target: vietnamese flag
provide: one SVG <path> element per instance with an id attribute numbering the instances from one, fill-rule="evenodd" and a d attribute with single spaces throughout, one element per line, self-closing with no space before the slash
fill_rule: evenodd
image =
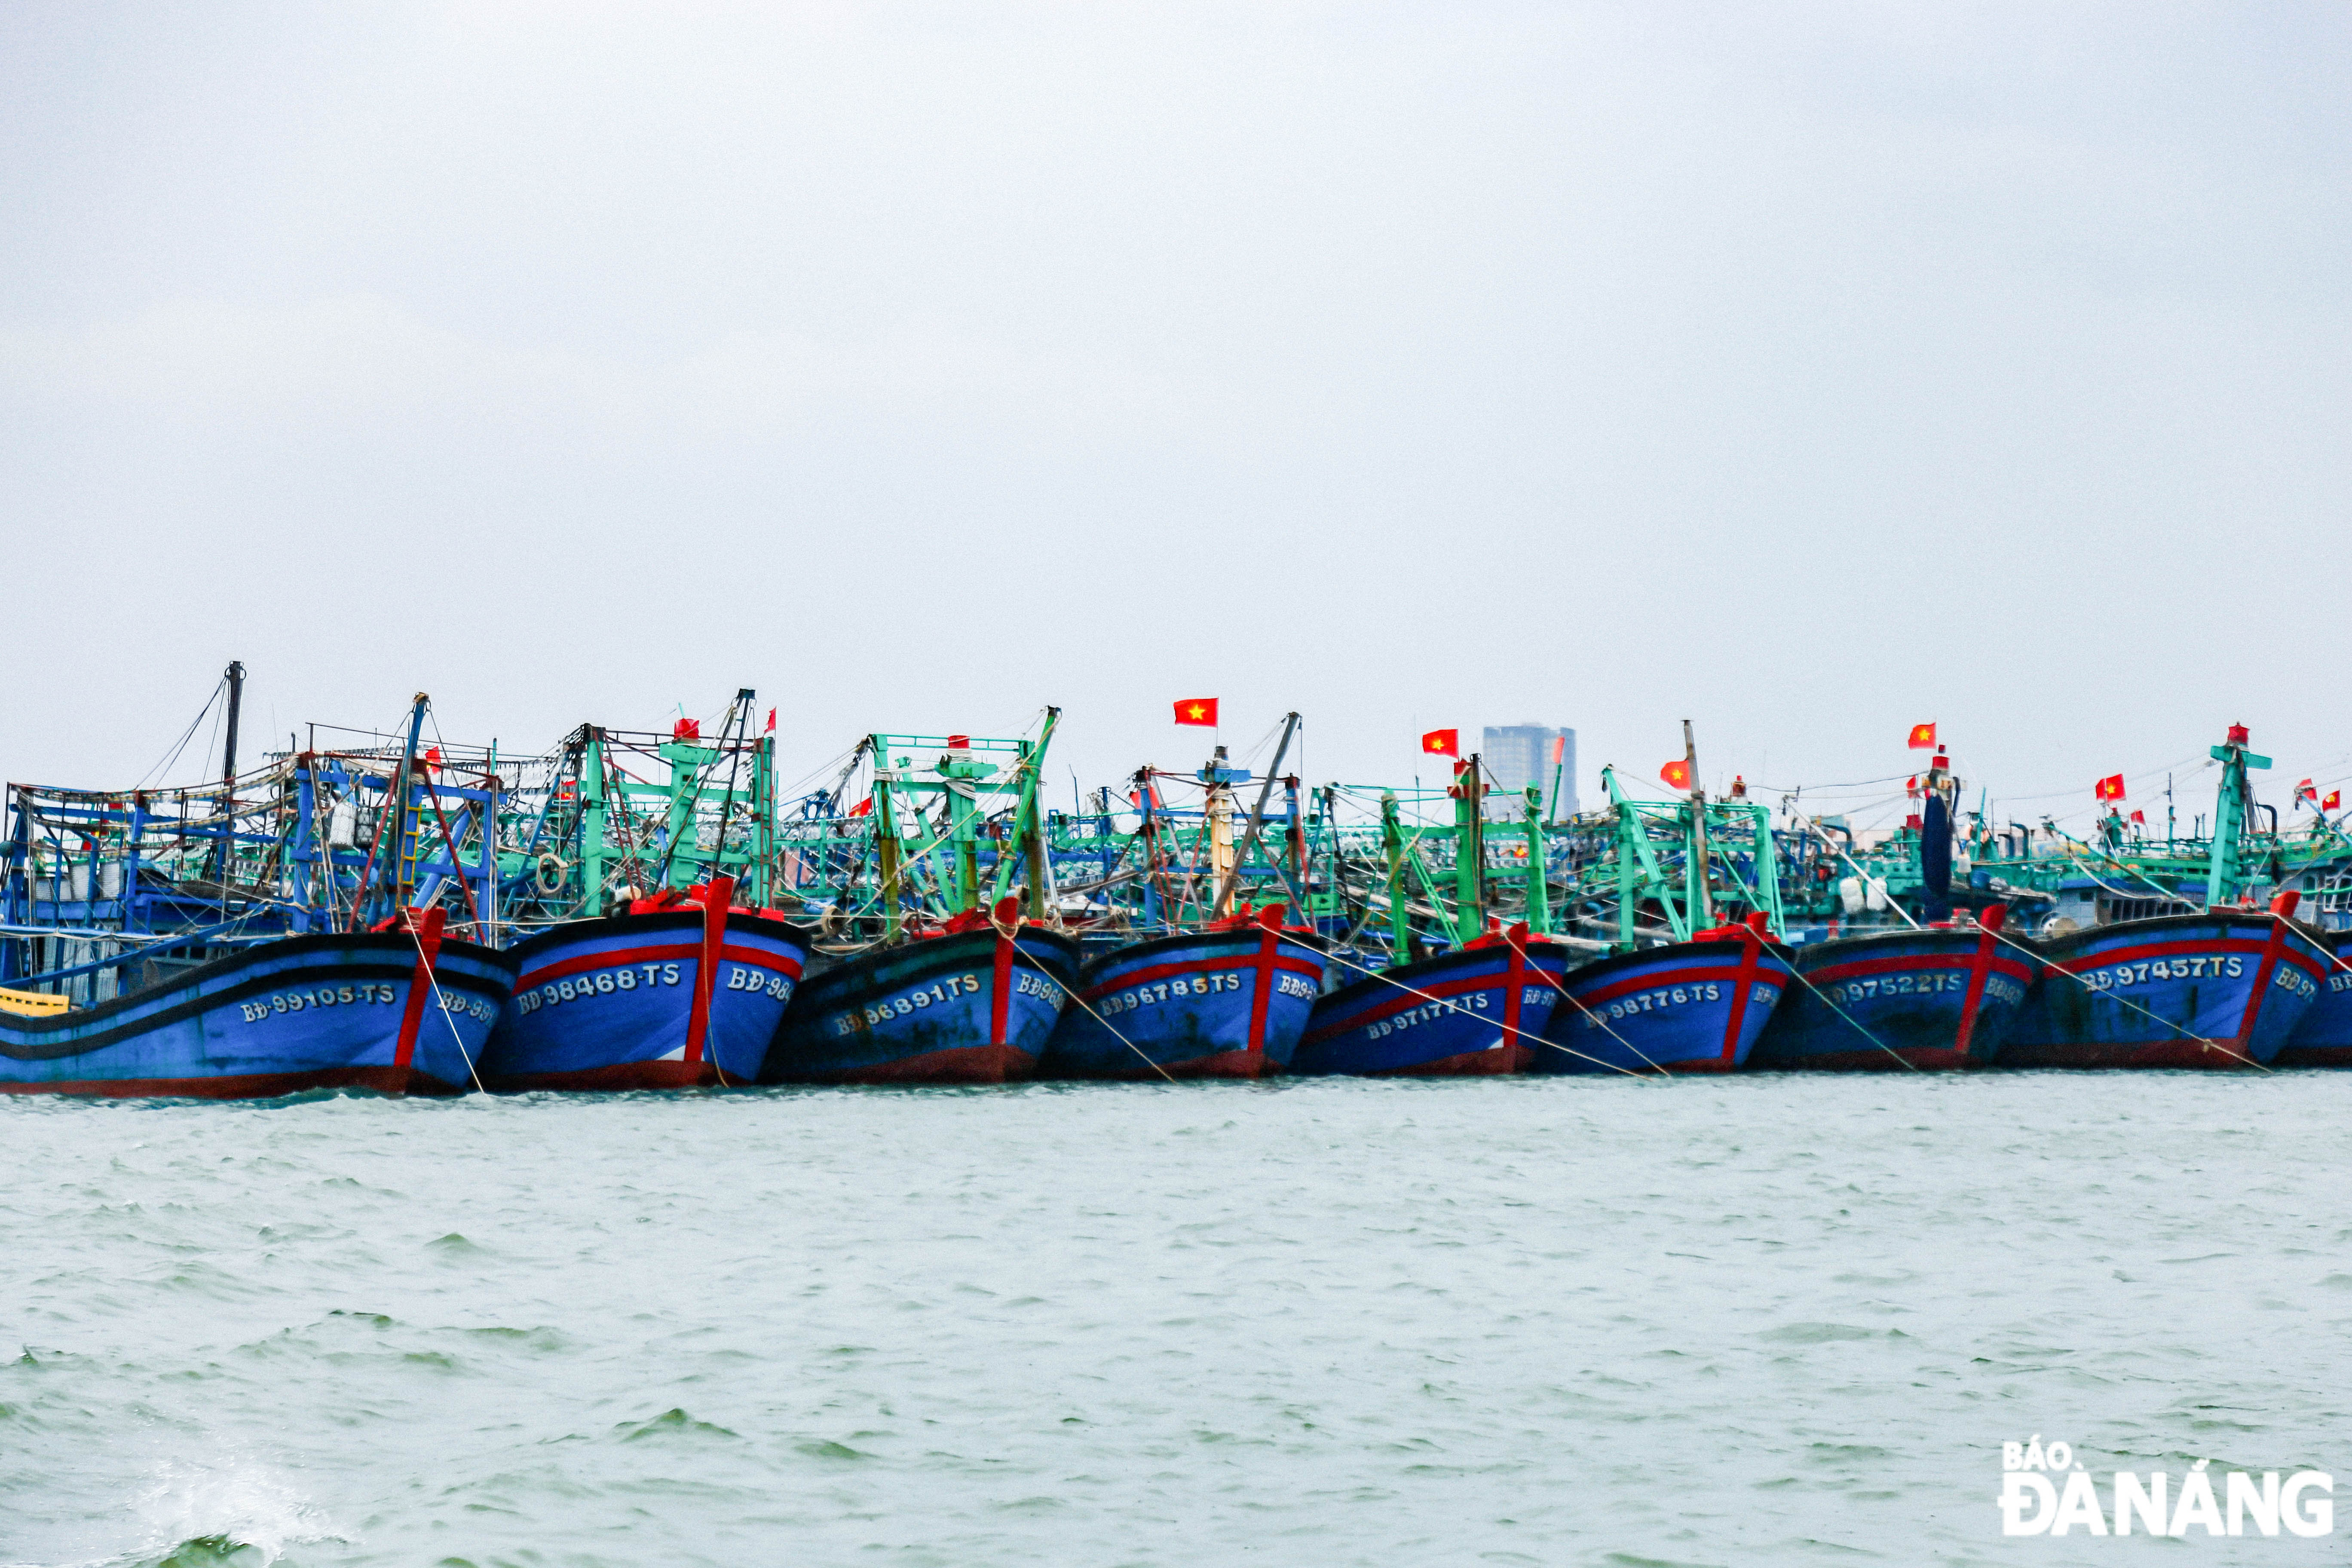
<path id="1" fill-rule="evenodd" d="M 2294 792 L 2294 800 L 2299 802 L 2307 795 L 2315 799 L 2317 795 L 2313 779 L 2306 777 L 2296 784 Z"/>
<path id="2" fill-rule="evenodd" d="M 2136 809 L 2130 816 L 2129 819 L 2132 823 L 2145 825 L 2145 816 L 2143 812 Z"/>
<path id="3" fill-rule="evenodd" d="M 1686 760 L 1677 759 L 1661 766 L 1660 775 L 1664 782 L 1677 790 L 1687 790 L 1691 784 L 1691 766 Z"/>
<path id="4" fill-rule="evenodd" d="M 1422 738 L 1422 748 L 1424 752 L 1459 757 L 1459 731 L 1455 728 L 1429 731 Z"/>
<path id="5" fill-rule="evenodd" d="M 1936 749 L 1937 745 L 1937 723 L 1931 722 L 1916 725 L 1910 731 L 1907 744 L 1909 749 Z"/>
<path id="6" fill-rule="evenodd" d="M 2101 801 L 2119 801 L 2126 798 L 2125 775 L 2119 773 L 2097 780 L 2095 785 L 2095 799 Z"/>
<path id="7" fill-rule="evenodd" d="M 866 816 L 872 810 L 872 799 L 870 795 L 860 801 L 847 815 L 852 819 Z"/>
<path id="8" fill-rule="evenodd" d="M 2322 803 L 2322 811 L 2334 810 L 2340 808 L 2341 794 L 2340 789 L 2330 792 Z"/>
<path id="9" fill-rule="evenodd" d="M 1219 703 L 1217 698 L 1181 700 L 1174 704 L 1174 723 L 1181 725 L 1216 727 L 1219 722 L 1218 712 Z"/>

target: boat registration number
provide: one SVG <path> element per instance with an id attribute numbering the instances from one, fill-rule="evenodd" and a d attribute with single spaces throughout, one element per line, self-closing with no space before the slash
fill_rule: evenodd
<path id="1" fill-rule="evenodd" d="M 681 983 L 680 965 L 672 963 L 632 965 L 580 974 L 533 987 L 517 996 L 518 1011 L 525 1016 L 546 1006 L 661 984 L 674 986 Z"/>
<path id="2" fill-rule="evenodd" d="M 2292 963 L 2281 963 L 2274 972 L 2273 984 L 2307 1000 L 2315 998 L 2318 994 L 2318 984 Z"/>
<path id="3" fill-rule="evenodd" d="M 1098 1010 L 1103 1016 L 1112 1016 L 1171 1000 L 1197 995 L 1203 996 L 1244 989 L 1243 978 L 1237 972 L 1216 972 L 1190 977 L 1178 976 L 1173 980 L 1146 984 L 1106 998 Z"/>
<path id="4" fill-rule="evenodd" d="M 252 1023 L 275 1015 L 300 1012 L 313 1007 L 373 1004 L 392 1005 L 397 998 L 396 987 L 388 984 L 367 983 L 275 994 L 257 1001 L 240 1004 L 240 1012 L 245 1022 Z"/>
<path id="5" fill-rule="evenodd" d="M 1589 1027 L 1602 1027 L 1605 1020 L 1618 1020 L 1694 1003 L 1721 1001 L 1725 987 L 1721 983 L 1709 982 L 1632 994 L 1618 998 L 1599 1008 L 1579 1007 L 1584 1023 Z M 1759 987 L 1759 1001 L 1765 999 Z"/>
<path id="6" fill-rule="evenodd" d="M 1963 993 L 1968 989 L 1969 973 L 1959 970 L 1936 970 L 1918 973 L 1899 973 L 1880 976 L 1870 976 L 1850 981 L 1833 988 L 1839 1001 L 1853 1004 L 1878 997 L 1937 994 L 1944 993 Z"/>
<path id="7" fill-rule="evenodd" d="M 2079 976 L 2091 988 L 2104 990 L 2170 980 L 2212 977 L 2242 978 L 2244 974 L 2243 959 L 2237 955 L 2171 959 L 2125 964 L 2085 972 Z"/>
<path id="8" fill-rule="evenodd" d="M 397 988 L 388 984 L 363 983 L 359 984 L 319 988 L 309 992 L 278 994 L 258 1001 L 239 1005 L 244 1022 L 254 1023 L 273 1016 L 301 1012 L 311 1008 L 339 1005 L 391 1005 L 398 999 Z M 442 991 L 439 1003 L 445 1012 L 488 1023 L 496 1017 L 496 1009 L 485 1001 L 461 994 Z"/>
<path id="9" fill-rule="evenodd" d="M 976 994 L 982 989 L 976 973 L 965 973 L 835 1016 L 835 1034 L 845 1036 L 870 1030 L 889 1020 L 909 1016 L 933 1005 L 944 1005 L 966 994 Z"/>

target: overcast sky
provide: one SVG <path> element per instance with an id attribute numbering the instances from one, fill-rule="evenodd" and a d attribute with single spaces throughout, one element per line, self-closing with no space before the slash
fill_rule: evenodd
<path id="1" fill-rule="evenodd" d="M 121 786 L 150 770 L 236 657 L 248 666 L 247 750 L 307 721 L 384 724 L 428 689 L 444 734 L 541 751 L 580 720 L 647 728 L 754 687 L 779 710 L 787 778 L 877 729 L 1016 732 L 1048 701 L 1065 708 L 1059 779 L 1198 763 L 1202 733 L 1169 725 L 1173 699 L 1218 695 L 1237 751 L 1297 707 L 1312 779 L 1408 780 L 1423 729 L 1538 720 L 1578 728 L 1587 800 L 1604 761 L 1650 779 L 1696 720 L 1706 780 L 1826 784 L 1903 773 L 1908 726 L 1938 721 L 1973 785 L 2081 814 L 2097 774 L 2159 771 L 2246 721 L 2288 784 L 2352 773 L 2345 596 L 2352 6 L 1247 5 L 105 6 L 77 2 L 0 9 L 1 770 L 11 779 Z"/>

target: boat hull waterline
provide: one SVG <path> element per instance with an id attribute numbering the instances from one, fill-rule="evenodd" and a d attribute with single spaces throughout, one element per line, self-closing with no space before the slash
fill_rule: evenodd
<path id="1" fill-rule="evenodd" d="M 1832 941 L 1795 951 L 1796 983 L 1775 1006 L 1748 1065 L 1759 1068 L 1832 1070 L 1946 1070 L 1990 1065 L 2034 984 L 2042 962 L 2031 949 L 1997 930 L 1960 928 L 1911 931 Z"/>
<path id="2" fill-rule="evenodd" d="M 1039 1065 L 1040 1076 L 1069 1079 L 1257 1078 L 1287 1071 L 1321 989 L 1326 963 L 1319 952 L 1294 933 L 1251 925 L 1234 930 L 1168 936 L 1138 942 L 1087 963 Z"/>
<path id="3" fill-rule="evenodd" d="M 2335 933 L 2330 943 L 2333 962 L 2326 968 L 2318 993 L 2275 1060 L 2280 1067 L 2352 1067 L 2352 931 Z"/>
<path id="4" fill-rule="evenodd" d="M 1676 942 L 1603 959 L 1572 972 L 1531 1070 L 1543 1073 L 1724 1073 L 1744 1066 L 1785 992 L 1795 984 L 1790 949 L 1744 931 L 1739 937 Z"/>
<path id="5" fill-rule="evenodd" d="M 1540 937 L 1512 942 L 1483 942 L 1366 977 L 1322 997 L 1315 1005 L 1290 1068 L 1299 1075 L 1410 1076 L 1483 1076 L 1523 1072 L 1537 1055 L 1567 970 L 1567 950 Z"/>
<path id="6" fill-rule="evenodd" d="M 804 980 L 795 993 L 761 1073 L 763 1082 L 860 1084 L 1000 1083 L 1031 1075 L 1052 1034 L 1077 971 L 1077 943 L 1067 936 L 1024 924 L 1014 936 L 986 928 L 929 938 L 863 953 Z"/>
<path id="7" fill-rule="evenodd" d="M 793 926 L 741 910 L 691 908 L 572 922 L 531 938 L 513 950 L 520 968 L 517 986 L 481 1064 L 486 1086 L 503 1090 L 653 1089 L 754 1084 L 807 961 L 808 943 Z"/>
<path id="8" fill-rule="evenodd" d="M 0 1015 L 0 1093 L 53 1092 L 113 1097 L 265 1098 L 321 1089 L 357 1088 L 389 1093 L 454 1094 L 475 1087 L 478 1059 L 512 988 L 513 955 L 441 937 L 437 910 L 420 931 L 297 936 L 256 946 L 87 1010 L 33 1018 Z"/>
<path id="9" fill-rule="evenodd" d="M 2050 965 L 2001 1046 L 2001 1063 L 2012 1067 L 2240 1068 L 2271 1064 L 2322 992 L 2329 957 L 2305 932 L 2281 916 L 2250 911 L 2214 911 L 2121 922 L 2047 939 L 2041 944 Z"/>

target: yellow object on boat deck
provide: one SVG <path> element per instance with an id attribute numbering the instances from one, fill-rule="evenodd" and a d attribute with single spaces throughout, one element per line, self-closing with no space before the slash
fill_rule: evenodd
<path id="1" fill-rule="evenodd" d="M 69 1010 L 69 1000 L 65 994 L 36 993 L 0 988 L 0 1012 L 34 1016 L 62 1014 Z"/>

